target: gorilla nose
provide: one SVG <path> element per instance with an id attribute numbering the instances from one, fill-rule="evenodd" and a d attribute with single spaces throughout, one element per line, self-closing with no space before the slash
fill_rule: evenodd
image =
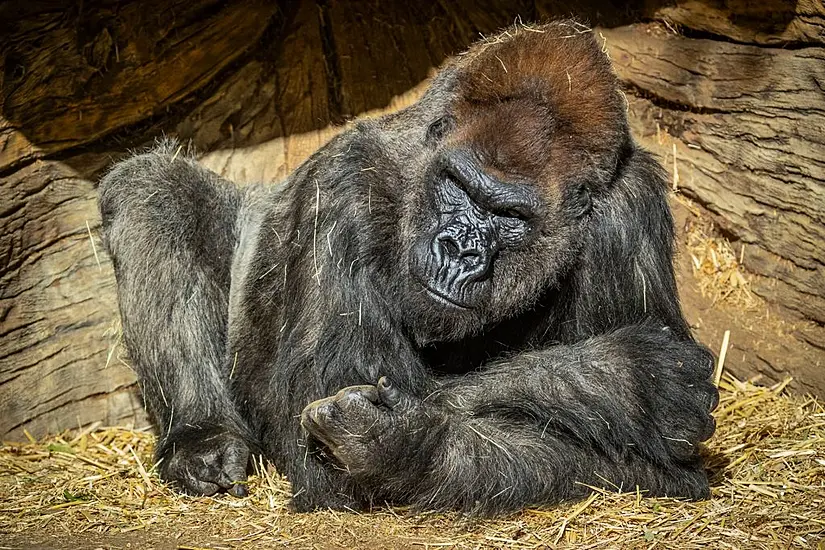
<path id="1" fill-rule="evenodd" d="M 463 241 L 448 234 L 442 234 L 437 238 L 438 244 L 443 254 L 448 261 L 460 263 L 465 270 L 474 271 L 478 272 L 477 275 L 483 274 L 489 266 L 490 254 L 480 245 L 471 241 Z"/>
<path id="2" fill-rule="evenodd" d="M 461 243 L 451 235 L 442 235 L 438 237 L 438 241 L 442 249 L 451 260 L 461 260 L 470 263 L 476 263 L 481 260 L 482 253 L 477 247 L 470 245 Z"/>

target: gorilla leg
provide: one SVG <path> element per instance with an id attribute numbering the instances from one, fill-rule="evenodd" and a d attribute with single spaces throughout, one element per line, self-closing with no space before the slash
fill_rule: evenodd
<path id="1" fill-rule="evenodd" d="M 176 155 L 176 144 L 168 140 L 149 152 L 120 163 L 101 181 L 99 190 L 104 239 L 115 268 L 124 337 L 150 413 L 154 416 L 161 434 L 156 454 L 162 478 L 177 482 L 184 491 L 197 494 L 212 494 L 223 488 L 242 496 L 249 452 L 247 429 L 236 411 L 226 384 L 228 380 L 226 342 L 231 263 L 236 239 L 235 222 L 242 199 L 240 190 L 183 156 Z"/>

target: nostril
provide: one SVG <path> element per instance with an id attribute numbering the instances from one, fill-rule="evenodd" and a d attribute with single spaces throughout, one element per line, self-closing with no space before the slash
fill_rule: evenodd
<path id="1" fill-rule="evenodd" d="M 480 263 L 482 256 L 480 253 L 474 250 L 468 250 L 461 253 L 461 258 L 466 264 L 473 265 Z"/>
<path id="2" fill-rule="evenodd" d="M 446 257 L 453 261 L 457 261 L 468 267 L 473 268 L 485 262 L 484 252 L 473 246 L 464 246 L 457 240 L 451 236 L 447 235 L 442 235 L 437 239 L 438 243 Z"/>
<path id="3" fill-rule="evenodd" d="M 457 243 L 451 238 L 447 237 L 443 237 L 439 239 L 441 245 L 450 258 L 458 258 L 461 256 L 461 252 L 459 248 Z"/>

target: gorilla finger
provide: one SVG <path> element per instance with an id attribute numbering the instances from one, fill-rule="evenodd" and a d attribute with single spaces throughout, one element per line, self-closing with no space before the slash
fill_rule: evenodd
<path id="1" fill-rule="evenodd" d="M 340 405 L 345 407 L 352 403 L 361 400 L 365 400 L 373 404 L 381 403 L 378 391 L 376 387 L 372 385 L 360 385 L 358 386 L 352 386 L 344 388 L 335 395 L 335 401 Z"/>
<path id="2" fill-rule="evenodd" d="M 220 474 L 217 480 L 217 483 L 221 488 L 226 489 L 235 496 L 246 496 L 246 488 L 247 478 L 245 469 L 241 469 L 236 467 L 230 467 L 224 469 Z M 237 494 L 240 490 L 241 487 L 243 494 Z"/>
<path id="3" fill-rule="evenodd" d="M 184 493 L 193 496 L 211 496 L 217 493 L 220 489 L 219 485 L 210 481 L 201 480 L 190 475 L 183 479 L 178 481 L 178 485 Z"/>
<path id="4" fill-rule="evenodd" d="M 312 433 L 314 433 L 319 429 L 336 419 L 340 420 L 341 411 L 336 405 L 335 398 L 326 398 L 311 403 L 305 407 L 301 414 L 301 423 L 303 427 Z"/>
<path id="5" fill-rule="evenodd" d="M 702 345 L 699 349 L 699 353 L 697 373 L 702 380 L 709 380 L 715 372 L 716 366 L 716 360 L 714 354 L 707 348 Z"/>
<path id="6" fill-rule="evenodd" d="M 399 405 L 404 397 L 397 386 L 393 385 L 387 377 L 383 376 L 379 379 L 377 386 L 378 393 L 383 404 L 392 409 Z"/>
<path id="7" fill-rule="evenodd" d="M 191 457 L 185 467 L 186 477 L 190 477 L 194 479 L 214 481 L 220 475 L 222 459 L 217 452 L 209 452 L 211 453 Z"/>
<path id="8" fill-rule="evenodd" d="M 711 388 L 709 392 L 709 396 L 708 411 L 711 412 L 715 410 L 719 404 L 720 396 L 717 386 L 711 384 Z"/>
<path id="9" fill-rule="evenodd" d="M 703 381 L 694 385 L 690 386 L 694 388 L 695 394 L 694 401 L 696 405 L 703 413 L 706 412 L 708 413 L 714 411 L 718 405 L 719 401 L 719 392 L 717 387 L 711 381 Z"/>
<path id="10" fill-rule="evenodd" d="M 707 441 L 712 436 L 715 431 L 716 425 L 716 421 L 712 416 L 708 415 L 708 417 L 702 428 L 699 432 L 697 437 L 698 441 Z"/>
<path id="11" fill-rule="evenodd" d="M 242 498 L 247 497 L 249 494 L 246 482 L 242 483 L 237 483 L 227 490 L 229 494 L 235 497 Z"/>
<path id="12" fill-rule="evenodd" d="M 249 449 L 242 441 L 236 440 L 231 440 L 226 446 L 223 455 L 223 460 L 222 460 L 225 470 L 229 464 L 232 468 L 239 468 L 246 472 L 246 467 L 249 463 Z"/>

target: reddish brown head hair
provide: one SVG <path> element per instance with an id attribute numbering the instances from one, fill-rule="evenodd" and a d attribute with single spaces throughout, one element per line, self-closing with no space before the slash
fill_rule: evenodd
<path id="1" fill-rule="evenodd" d="M 486 168 L 507 178 L 521 178 L 538 183 L 546 193 L 555 194 L 554 183 L 577 171 L 598 168 L 616 161 L 610 157 L 627 134 L 625 110 L 609 60 L 590 30 L 573 21 L 558 21 L 535 27 L 518 26 L 474 46 L 456 61 L 458 93 L 453 105 L 457 126 L 452 141 L 458 145 L 465 144 L 479 155 Z"/>

